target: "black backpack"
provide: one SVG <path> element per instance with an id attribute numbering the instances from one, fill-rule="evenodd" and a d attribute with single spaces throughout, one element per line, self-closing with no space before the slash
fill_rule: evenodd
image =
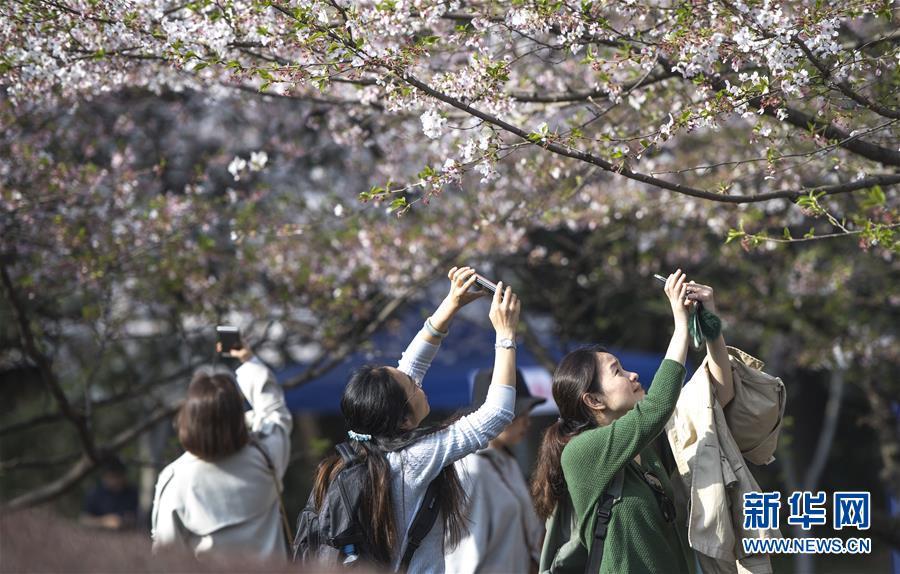
<path id="1" fill-rule="evenodd" d="M 305 507 L 300 513 L 293 548 L 293 560 L 323 566 L 337 566 L 345 564 L 373 563 L 374 556 L 361 519 L 361 506 L 363 494 L 369 479 L 366 464 L 347 442 L 336 445 L 336 449 L 344 461 L 344 466 L 329 485 L 322 502 L 321 510 L 316 511 L 315 492 L 311 493 Z M 409 529 L 407 548 L 401 564 L 401 572 L 407 569 L 413 554 L 435 523 L 439 511 L 437 505 L 437 484 L 434 480 L 426 491 L 424 500 Z M 357 560 L 346 560 L 350 554 L 355 554 Z M 352 544 L 353 552 L 348 550 Z"/>

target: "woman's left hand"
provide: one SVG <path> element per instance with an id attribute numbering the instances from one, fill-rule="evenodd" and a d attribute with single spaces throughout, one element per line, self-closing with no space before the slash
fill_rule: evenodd
<path id="1" fill-rule="evenodd" d="M 702 302 L 705 308 L 712 313 L 716 313 L 716 306 L 714 298 L 714 291 L 712 287 L 696 283 L 693 281 L 687 282 L 687 294 L 686 298 L 690 301 L 698 302 Z"/>

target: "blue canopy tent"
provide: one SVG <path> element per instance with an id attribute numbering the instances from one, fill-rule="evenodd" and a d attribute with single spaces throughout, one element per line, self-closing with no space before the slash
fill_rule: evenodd
<path id="1" fill-rule="evenodd" d="M 436 411 L 454 411 L 469 405 L 471 386 L 476 371 L 493 366 L 495 333 L 488 323 L 482 326 L 459 316 L 452 325 L 451 333 L 442 345 L 423 383 L 432 409 Z M 411 311 L 390 329 L 383 330 L 372 338 L 371 350 L 353 353 L 337 367 L 319 378 L 300 387 L 289 390 L 285 395 L 291 412 L 339 413 L 340 397 L 352 371 L 367 363 L 396 365 L 403 351 L 421 327 L 424 317 L 419 313 Z M 517 352 L 517 365 L 522 371 L 532 394 L 547 398 L 548 402 L 535 410 L 533 414 L 556 414 L 551 391 L 551 375 L 524 346 L 520 345 Z M 636 371 L 643 386 L 647 388 L 662 358 L 662 354 L 657 354 L 617 349 L 609 349 L 619 358 L 626 369 Z M 308 367 L 300 364 L 287 367 L 276 373 L 278 380 L 283 383 L 303 372 Z M 556 359 L 561 358 L 565 352 L 556 341 L 541 341 Z"/>

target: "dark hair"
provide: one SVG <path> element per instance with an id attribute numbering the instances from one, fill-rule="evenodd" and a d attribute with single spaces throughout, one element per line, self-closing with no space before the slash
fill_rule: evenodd
<path id="1" fill-rule="evenodd" d="M 244 416 L 244 399 L 234 379 L 229 374 L 200 372 L 194 376 L 188 389 L 187 397 L 176 418 L 176 424 L 179 441 L 185 449 L 203 460 L 212 461 L 226 457 L 238 451 L 248 443 L 249 438 Z"/>
<path id="2" fill-rule="evenodd" d="M 103 474 L 113 474 L 121 476 L 125 476 L 127 473 L 127 469 L 121 458 L 113 454 L 103 459 L 101 464 L 100 469 Z"/>
<path id="3" fill-rule="evenodd" d="M 349 430 L 373 436 L 370 441 L 350 443 L 366 461 L 370 479 L 367 483 L 362 512 L 368 528 L 364 528 L 375 560 L 385 565 L 390 563 L 392 550 L 399 547 L 398 526 L 395 522 L 391 488 L 391 473 L 386 453 L 401 450 L 427 435 L 447 427 L 449 423 L 433 427 L 404 430 L 401 425 L 411 413 L 406 392 L 394 378 L 387 367 L 367 365 L 354 372 L 342 395 L 341 410 Z M 451 463 L 443 469 L 436 479 L 438 488 L 437 500 L 443 520 L 446 543 L 451 547 L 456 546 L 467 530 L 463 510 L 467 498 L 454 467 Z M 343 461 L 339 455 L 334 454 L 325 459 L 317 469 L 314 485 L 316 507 L 320 508 L 330 482 L 343 467 Z"/>
<path id="4" fill-rule="evenodd" d="M 596 353 L 607 351 L 604 347 L 596 345 L 572 351 L 564 357 L 555 370 L 553 377 L 552 392 L 560 413 L 560 418 L 545 431 L 539 452 L 532 488 L 532 494 L 537 513 L 543 519 L 548 518 L 567 489 L 561 466 L 561 458 L 563 449 L 572 438 L 584 430 L 595 427 L 596 422 L 592 413 L 581 398 L 584 393 L 602 393 L 600 384 Z"/>

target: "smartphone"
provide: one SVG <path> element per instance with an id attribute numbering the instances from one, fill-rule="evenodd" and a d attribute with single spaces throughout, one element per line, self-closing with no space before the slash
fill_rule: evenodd
<path id="1" fill-rule="evenodd" d="M 665 284 L 667 280 L 666 278 L 658 274 L 654 274 L 653 277 L 662 283 Z"/>
<path id="2" fill-rule="evenodd" d="M 228 355 L 230 350 L 235 349 L 240 349 L 243 345 L 239 328 L 234 326 L 222 325 L 216 326 L 217 336 L 217 340 L 221 345 L 223 355 Z"/>
<path id="3" fill-rule="evenodd" d="M 497 289 L 497 285 L 480 275 L 476 274 L 475 277 L 476 277 L 475 282 L 481 288 L 492 293 L 495 293 Z"/>

